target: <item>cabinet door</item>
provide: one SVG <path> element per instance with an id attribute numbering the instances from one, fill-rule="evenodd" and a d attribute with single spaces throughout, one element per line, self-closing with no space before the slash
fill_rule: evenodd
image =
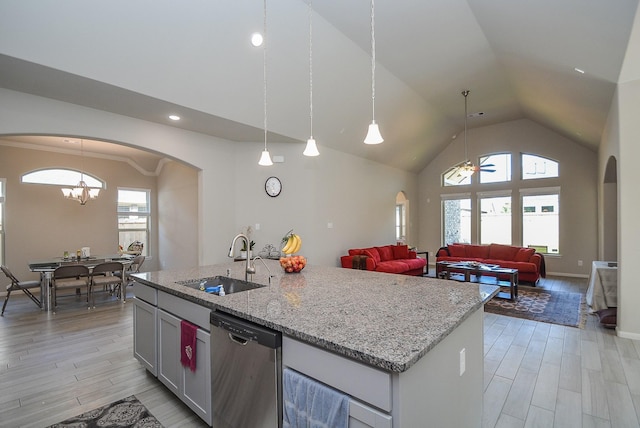
<path id="1" fill-rule="evenodd" d="M 182 367 L 180 361 L 180 319 L 162 310 L 158 310 L 158 348 L 159 352 L 158 359 L 158 379 L 177 396 L 181 396 L 182 384 Z"/>
<path id="2" fill-rule="evenodd" d="M 134 357 L 150 372 L 157 377 L 157 343 L 156 339 L 157 313 L 157 308 L 139 299 L 135 299 L 133 309 Z"/>
<path id="3" fill-rule="evenodd" d="M 351 399 L 349 403 L 349 417 L 348 428 L 392 428 L 392 416 L 380 412 L 355 400 Z"/>
<path id="4" fill-rule="evenodd" d="M 197 333 L 196 356 L 196 369 L 193 373 L 189 368 L 182 367 L 183 379 L 183 401 L 197 414 L 206 422 L 211 426 L 211 363 L 210 334 L 202 329 L 198 329 Z"/>

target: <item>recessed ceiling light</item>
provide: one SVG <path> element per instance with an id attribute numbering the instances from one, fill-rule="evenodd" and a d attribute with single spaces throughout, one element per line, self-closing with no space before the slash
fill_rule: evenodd
<path id="1" fill-rule="evenodd" d="M 585 74 L 585 71 L 581 69 L 576 67 L 577 68 L 574 68 L 575 71 L 581 74 Z"/>
<path id="2" fill-rule="evenodd" d="M 258 47 L 262 45 L 263 41 L 263 36 L 261 33 L 257 32 L 256 32 L 251 35 L 251 43 L 254 47 Z"/>
<path id="3" fill-rule="evenodd" d="M 181 119 L 180 116 L 176 115 L 169 115 L 169 119 L 174 120 L 172 121 L 177 121 Z"/>

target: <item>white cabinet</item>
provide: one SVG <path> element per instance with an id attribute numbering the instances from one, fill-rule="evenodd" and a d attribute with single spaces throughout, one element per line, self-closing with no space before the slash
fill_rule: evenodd
<path id="1" fill-rule="evenodd" d="M 141 284 L 134 283 L 134 292 L 136 296 L 133 303 L 133 321 L 134 355 L 145 368 L 154 375 L 157 375 L 157 336 L 156 331 L 157 321 L 156 294 L 156 290 Z M 143 298 L 146 298 L 152 302 L 144 301 Z"/>
<path id="2" fill-rule="evenodd" d="M 188 367 L 183 367 L 180 361 L 181 330 L 180 326 L 183 318 L 179 315 L 190 315 L 186 313 L 180 314 L 174 314 L 166 311 L 162 304 L 162 292 L 160 292 L 157 333 L 158 341 L 158 370 L 157 375 L 159 380 L 208 424 L 211 425 L 211 394 L 210 333 L 199 326 L 196 337 L 197 341 L 196 348 L 196 370 L 192 372 Z M 176 311 L 181 312 L 186 309 L 190 313 L 197 313 L 201 306 L 189 302 L 185 302 L 196 307 L 189 310 L 188 306 Z M 171 309 L 177 309 L 170 304 Z"/>
<path id="3" fill-rule="evenodd" d="M 210 309 L 139 283 L 134 283 L 134 355 L 146 369 L 159 379 L 162 383 L 209 425 L 211 425 L 211 369 L 210 358 L 211 354 L 209 317 Z M 198 326 L 196 337 L 196 369 L 193 373 L 189 368 L 183 367 L 180 361 L 181 331 L 181 321 L 184 319 Z"/>

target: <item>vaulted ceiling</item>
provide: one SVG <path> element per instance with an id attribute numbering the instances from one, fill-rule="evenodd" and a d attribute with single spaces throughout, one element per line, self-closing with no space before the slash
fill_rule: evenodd
<path id="1" fill-rule="evenodd" d="M 597 151 L 623 62 L 639 0 L 538 0 L 529 2 L 508 0 L 375 0 L 376 79 L 376 117 L 386 142 L 376 147 L 361 144 L 371 117 L 370 71 L 367 67 L 370 50 L 370 2 L 366 0 L 321 0 L 313 2 L 314 42 L 314 134 L 320 146 L 330 147 L 413 172 L 421 171 L 463 128 L 464 108 L 463 89 L 469 89 L 469 113 L 484 113 L 468 120 L 472 128 L 526 117 L 587 147 Z M 19 56 L 13 45 L 0 43 L 0 86 L 165 124 L 165 111 L 180 109 L 190 120 L 172 125 L 241 142 L 256 142 L 262 139 L 261 91 L 255 91 L 255 113 L 248 120 L 215 108 L 181 100 L 179 87 L 174 88 L 175 97 L 156 95 L 90 75 L 64 70 Z M 270 140 L 302 144 L 308 136 L 307 110 L 308 71 L 304 72 L 308 60 L 306 0 L 268 2 L 272 34 L 270 66 L 275 74 L 284 67 L 272 63 L 289 63 L 289 69 L 304 71 L 296 80 L 290 79 L 291 93 L 281 89 L 276 80 L 268 102 L 274 110 Z M 253 1 L 251 13 L 240 13 L 249 6 L 216 3 L 211 19 L 211 27 L 225 27 L 227 40 L 233 39 L 235 29 L 248 33 L 262 15 L 262 2 Z M 222 37 L 216 41 L 217 55 L 226 55 L 225 67 L 235 68 L 233 42 L 224 50 L 217 45 L 226 43 Z M 360 75 L 360 81 L 342 84 L 339 79 L 350 79 L 353 74 Z M 302 111 L 297 125 L 288 124 L 287 119 Z M 354 62 L 350 69 L 341 68 L 350 55 Z M 252 62 L 261 73 L 261 58 L 252 58 Z M 0 8 L 0 15 L 12 8 L 5 2 Z M 354 50 L 345 52 L 342 44 L 351 44 Z M 240 67 L 229 74 L 243 76 Z M 175 32 L 187 34 L 188 22 L 183 23 L 185 30 Z M 196 43 L 183 49 L 199 49 Z M 347 94 L 343 87 L 354 87 Z M 350 117 L 343 122 L 346 110 Z"/>

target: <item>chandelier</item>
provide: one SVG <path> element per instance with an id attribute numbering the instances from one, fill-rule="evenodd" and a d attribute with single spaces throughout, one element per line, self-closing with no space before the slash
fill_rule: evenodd
<path id="1" fill-rule="evenodd" d="M 81 140 L 81 161 L 80 180 L 77 185 L 73 188 L 61 188 L 64 197 L 68 199 L 78 201 L 81 205 L 85 205 L 87 201 L 95 199 L 98 197 L 100 189 L 98 188 L 90 188 L 84 180 L 83 165 L 83 140 Z"/>

